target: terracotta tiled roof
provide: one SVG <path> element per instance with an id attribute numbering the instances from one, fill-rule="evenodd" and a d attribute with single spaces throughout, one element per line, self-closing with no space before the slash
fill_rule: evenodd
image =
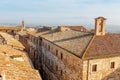
<path id="1" fill-rule="evenodd" d="M 76 55 L 80 57 L 82 56 L 82 54 L 88 45 L 91 40 L 93 36 L 93 34 L 85 32 L 77 31 L 73 30 L 63 31 L 64 32 L 58 31 L 57 30 L 53 32 L 49 32 L 41 36 L 48 40 L 61 47 L 68 50 L 69 51 L 70 51 Z"/>
<path id="2" fill-rule="evenodd" d="M 20 31 L 16 33 L 19 35 L 24 36 L 28 35 L 27 32 L 28 31 Z"/>
<path id="3" fill-rule="evenodd" d="M 85 59 L 92 58 L 96 58 L 107 57 L 120 55 L 120 34 L 107 34 L 103 36 L 95 36 L 91 44 L 86 52 L 84 57 Z"/>
<path id="4" fill-rule="evenodd" d="M 62 26 L 64 27 L 71 28 L 69 29 L 75 30 L 84 31 L 88 31 L 85 27 L 81 26 Z"/>
<path id="5" fill-rule="evenodd" d="M 19 80 L 17 79 L 22 80 L 28 80 L 26 79 L 31 80 L 41 80 L 40 75 L 39 77 L 39 72 L 31 67 L 30 63 L 29 62 L 28 57 L 24 54 L 26 54 L 25 52 L 21 51 L 15 49 L 10 46 L 6 45 L 0 45 L 0 75 L 3 77 L 5 75 L 6 80 L 8 79 L 15 80 Z"/>
<path id="6" fill-rule="evenodd" d="M 25 47 L 17 40 L 13 38 L 13 36 L 3 32 L 0 32 L 0 35 L 3 36 L 6 41 L 8 45 L 10 45 L 14 47 L 18 47 L 24 49 Z"/>
<path id="7" fill-rule="evenodd" d="M 21 30 L 21 27 L 19 27 L 7 26 L 3 27 L 5 26 L 0 26 L 0 30 Z"/>
<path id="8" fill-rule="evenodd" d="M 18 41 L 13 39 L 13 37 L 8 34 L 1 32 L 0 33 L 11 45 L 14 45 L 12 46 L 11 46 L 8 44 L 1 45 L 0 43 L 0 77 L 1 75 L 0 80 L 2 76 L 3 78 L 4 76 L 5 80 L 42 80 L 40 76 L 38 71 L 33 68 L 31 63 L 30 62 L 29 58 L 27 57 L 26 52 L 19 50 L 15 49 L 14 46 L 17 45 L 19 47 L 21 47 L 20 41 L 19 43 Z"/>
<path id="9" fill-rule="evenodd" d="M 96 58 L 100 58 L 113 56 L 117 56 L 119 55 L 120 57 L 120 34 L 113 34 L 107 33 L 103 36 L 97 36 L 93 34 L 95 33 L 84 32 L 73 30 L 64 31 L 60 31 L 56 29 L 57 30 L 50 31 L 40 35 L 42 36 L 42 37 L 46 39 L 63 48 L 73 53 L 78 56 L 83 58 L 84 59 Z"/>
<path id="10" fill-rule="evenodd" d="M 102 17 L 94 18 L 97 19 L 101 19 L 101 18 L 105 20 L 107 19 L 105 18 L 101 16 Z"/>

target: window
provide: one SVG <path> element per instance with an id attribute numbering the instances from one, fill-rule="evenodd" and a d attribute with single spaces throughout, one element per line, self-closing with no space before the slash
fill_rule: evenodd
<path id="1" fill-rule="evenodd" d="M 63 75 L 63 71 L 61 69 L 61 77 Z"/>
<path id="2" fill-rule="evenodd" d="M 0 80 L 2 80 L 2 75 L 0 75 Z"/>
<path id="3" fill-rule="evenodd" d="M 45 47 L 47 50 L 47 44 L 46 42 Z"/>
<path id="4" fill-rule="evenodd" d="M 50 63 L 50 59 L 48 59 L 48 64 L 51 65 Z"/>
<path id="5" fill-rule="evenodd" d="M 50 45 L 48 45 L 48 49 L 50 52 Z"/>
<path id="6" fill-rule="evenodd" d="M 44 42 L 43 41 L 42 46 L 44 46 Z"/>
<path id="7" fill-rule="evenodd" d="M 10 31 L 13 33 L 14 33 L 14 30 Z"/>
<path id="8" fill-rule="evenodd" d="M 56 63 L 52 62 L 52 69 L 55 70 L 55 64 Z"/>
<path id="9" fill-rule="evenodd" d="M 92 72 L 96 72 L 97 70 L 97 64 L 96 64 L 92 66 Z"/>
<path id="10" fill-rule="evenodd" d="M 56 71 L 58 71 L 58 66 L 56 64 Z"/>
<path id="11" fill-rule="evenodd" d="M 63 54 L 61 52 L 61 61 L 63 58 Z"/>
<path id="12" fill-rule="evenodd" d="M 111 69 L 115 68 L 115 62 L 111 62 L 111 66 L 110 67 Z"/>
<path id="13" fill-rule="evenodd" d="M 49 64 L 51 67 L 51 60 L 49 58 L 50 62 L 49 60 Z"/>
<path id="14" fill-rule="evenodd" d="M 103 23 L 102 19 L 99 23 L 99 32 L 102 32 L 102 23 Z"/>
<path id="15" fill-rule="evenodd" d="M 58 56 L 58 50 L 56 50 L 56 56 Z"/>
<path id="16" fill-rule="evenodd" d="M 39 44 L 39 42 L 41 41 L 37 40 L 37 44 Z"/>
<path id="17" fill-rule="evenodd" d="M 55 53 L 53 51 L 53 47 L 51 45 L 50 49 L 52 54 Z"/>

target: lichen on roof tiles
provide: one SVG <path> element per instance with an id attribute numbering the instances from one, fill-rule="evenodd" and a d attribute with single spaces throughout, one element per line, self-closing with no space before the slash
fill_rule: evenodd
<path id="1" fill-rule="evenodd" d="M 64 32 L 60 31 L 50 32 L 47 34 L 47 33 L 41 36 L 48 40 L 54 43 L 55 44 L 56 44 L 61 47 L 70 51 L 76 55 L 80 57 L 83 55 L 81 54 L 85 52 L 84 51 L 88 45 L 91 40 L 93 36 L 93 34 L 91 33 L 84 32 L 72 30 L 67 30 L 69 31 L 62 31 Z"/>

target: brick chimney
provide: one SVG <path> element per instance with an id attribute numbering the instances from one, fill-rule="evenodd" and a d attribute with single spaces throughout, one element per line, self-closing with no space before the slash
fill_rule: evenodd
<path id="1" fill-rule="evenodd" d="M 106 18 L 102 17 L 97 17 L 99 18 L 95 18 L 95 35 L 100 36 L 105 35 L 106 22 Z"/>

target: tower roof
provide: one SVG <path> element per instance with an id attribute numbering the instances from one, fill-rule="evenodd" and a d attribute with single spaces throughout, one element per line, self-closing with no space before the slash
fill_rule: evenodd
<path id="1" fill-rule="evenodd" d="M 105 18 L 101 16 L 102 17 L 94 18 L 97 19 L 101 19 L 106 20 L 106 18 Z"/>

